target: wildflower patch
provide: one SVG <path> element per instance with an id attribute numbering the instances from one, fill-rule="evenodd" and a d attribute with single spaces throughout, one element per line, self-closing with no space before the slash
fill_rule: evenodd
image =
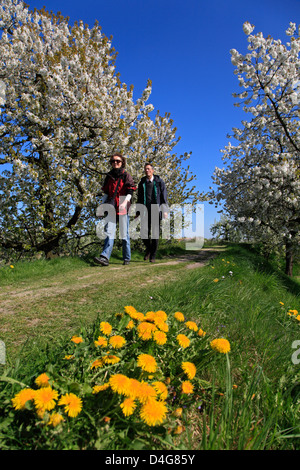
<path id="1" fill-rule="evenodd" d="M 132 306 L 125 306 L 123 312 L 117 314 L 110 322 L 102 321 L 94 325 L 92 331 L 84 331 L 71 337 L 57 363 L 49 365 L 46 371 L 40 371 L 33 383 L 18 391 L 11 399 L 12 408 L 21 420 L 24 412 L 24 420 L 30 420 L 56 439 L 73 429 L 74 424 L 90 426 L 89 439 L 91 444 L 92 436 L 107 435 L 113 439 L 131 435 L 130 439 L 133 443 L 151 428 L 153 437 L 159 440 L 167 438 L 170 442 L 185 430 L 184 420 L 191 409 L 200 407 L 202 400 L 201 393 L 211 385 L 200 377 L 203 369 L 216 354 L 220 357 L 230 352 L 230 343 L 224 338 L 211 338 L 196 322 L 186 319 L 182 312 L 176 312 L 168 315 L 162 310 L 142 313 Z"/>

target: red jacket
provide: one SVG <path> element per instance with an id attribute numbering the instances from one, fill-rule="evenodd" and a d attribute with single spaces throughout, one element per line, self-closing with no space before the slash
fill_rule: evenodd
<path id="1" fill-rule="evenodd" d="M 112 170 L 106 175 L 102 189 L 103 192 L 108 196 L 108 200 L 112 199 L 119 180 L 120 178 L 120 181 L 116 195 L 114 199 L 114 203 L 116 210 L 116 214 L 121 215 L 126 214 L 126 210 L 119 212 L 119 204 L 120 196 L 126 196 L 133 193 L 137 188 L 135 184 L 131 175 L 123 169 L 121 170 L 117 172 L 114 170 Z M 130 201 L 127 205 L 127 212 L 130 206 Z"/>

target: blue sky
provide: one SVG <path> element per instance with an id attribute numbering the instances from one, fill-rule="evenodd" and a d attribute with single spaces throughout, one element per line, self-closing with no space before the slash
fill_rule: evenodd
<path id="1" fill-rule="evenodd" d="M 255 25 L 255 32 L 263 31 L 264 36 L 270 35 L 286 41 L 285 33 L 290 21 L 298 24 L 300 20 L 300 0 L 141 0 L 26 0 L 31 9 L 45 6 L 48 11 L 60 12 L 65 16 L 69 16 L 71 24 L 76 20 L 82 20 L 91 27 L 97 19 L 107 37 L 113 36 L 112 44 L 118 53 L 116 66 L 123 82 L 134 85 L 134 98 L 138 98 L 146 86 L 148 77 L 152 80 L 153 90 L 149 100 L 160 113 L 170 112 L 181 141 L 174 149 L 178 155 L 191 151 L 192 155 L 189 161 L 191 171 L 197 175 L 196 186 L 199 191 L 207 191 L 212 184 L 211 177 L 216 166 L 223 167 L 220 150 L 228 143 L 227 135 L 234 126 L 238 126 L 245 116 L 242 111 L 233 106 L 234 100 L 232 93 L 238 90 L 238 81 L 231 63 L 229 50 L 233 48 L 245 53 L 247 46 L 247 38 L 243 32 L 242 25 L 246 20 Z M 209 226 L 220 217 L 214 206 L 205 202 L 204 209 L 205 236 L 209 237 Z"/>

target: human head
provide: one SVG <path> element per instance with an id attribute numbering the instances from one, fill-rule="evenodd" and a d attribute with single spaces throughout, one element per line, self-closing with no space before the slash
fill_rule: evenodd
<path id="1" fill-rule="evenodd" d="M 148 162 L 146 162 L 144 166 L 144 170 L 146 175 L 149 179 L 151 178 L 154 172 L 154 169 L 152 164 Z"/>
<path id="2" fill-rule="evenodd" d="M 114 169 L 115 168 L 125 168 L 126 164 L 126 158 L 121 154 L 117 152 L 115 153 L 113 153 L 110 157 L 110 162 Z M 117 160 L 121 160 L 122 162 L 121 166 L 120 164 L 113 163 L 114 160 L 119 161 Z"/>

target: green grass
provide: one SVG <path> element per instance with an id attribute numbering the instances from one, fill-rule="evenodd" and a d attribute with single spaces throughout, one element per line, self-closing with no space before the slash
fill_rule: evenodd
<path id="1" fill-rule="evenodd" d="M 246 247 L 232 245 L 206 266 L 195 269 L 186 269 L 185 264 L 147 266 L 138 253 L 130 267 L 123 267 L 118 253 L 106 272 L 81 259 L 59 259 L 48 262 L 19 263 L 13 268 L 0 272 L 0 278 L 7 293 L 12 295 L 12 286 L 31 290 L 31 296 L 18 297 L 8 303 L 11 313 L 5 315 L 0 331 L 0 338 L 6 342 L 9 353 L 9 361 L 4 373 L 15 380 L 27 383 L 50 363 L 54 364 L 72 335 L 93 327 L 100 320 L 109 320 L 126 305 L 133 305 L 141 312 L 164 310 L 168 315 L 180 310 L 189 320 L 193 320 L 205 331 L 207 344 L 216 337 L 225 337 L 230 341 L 231 349 L 227 360 L 216 360 L 211 367 L 201 369 L 201 379 L 211 385 L 208 389 L 197 391 L 197 402 L 200 406 L 189 411 L 186 423 L 186 432 L 174 439 L 179 449 L 299 449 L 300 378 L 299 365 L 292 362 L 293 342 L 300 339 L 300 322 L 287 314 L 289 309 L 300 310 L 300 285 L 297 279 L 288 279 L 256 253 Z M 3 382 L 2 400 L 5 404 L 0 415 L 11 427 L 8 394 L 18 390 L 17 384 Z M 39 294 L 41 289 L 51 289 L 52 295 L 45 298 Z M 0 444 L 3 438 L 9 430 L 0 427 Z M 161 444 L 161 448 L 168 448 L 167 444 Z"/>

